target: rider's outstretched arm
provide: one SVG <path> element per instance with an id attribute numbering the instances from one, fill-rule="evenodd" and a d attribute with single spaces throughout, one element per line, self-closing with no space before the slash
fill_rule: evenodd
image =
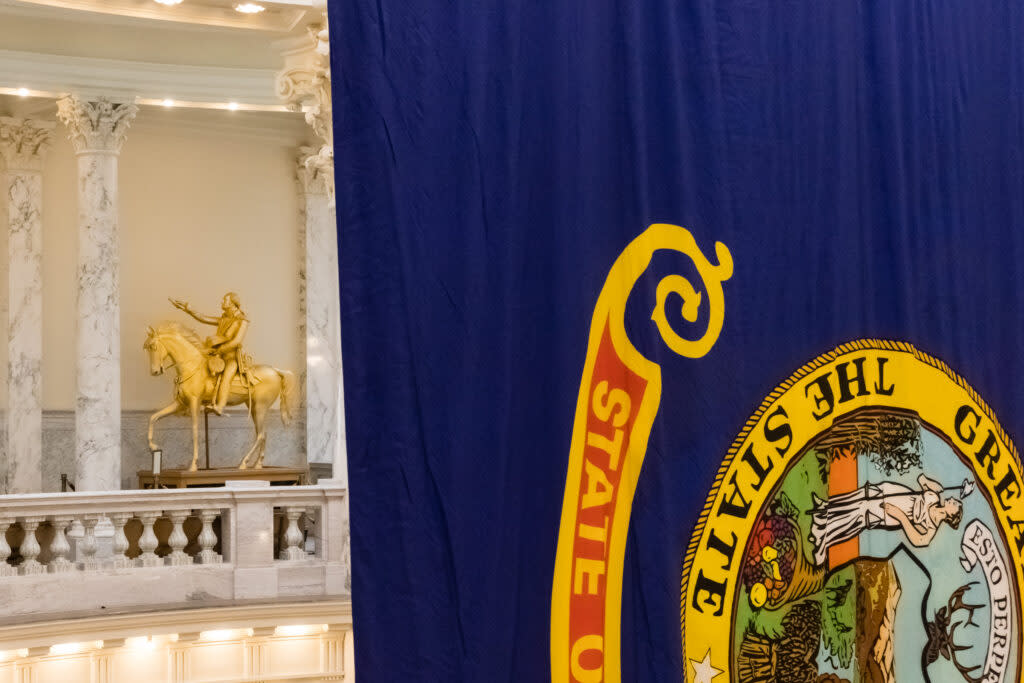
<path id="1" fill-rule="evenodd" d="M 219 323 L 219 318 L 212 316 L 207 316 L 190 310 L 186 311 L 186 312 L 199 322 L 210 325 L 215 326 Z"/>
<path id="2" fill-rule="evenodd" d="M 219 322 L 220 318 L 216 316 L 207 316 L 192 310 L 190 306 L 187 302 L 180 300 L 170 299 L 171 302 L 175 307 L 189 315 L 200 323 L 216 326 Z"/>

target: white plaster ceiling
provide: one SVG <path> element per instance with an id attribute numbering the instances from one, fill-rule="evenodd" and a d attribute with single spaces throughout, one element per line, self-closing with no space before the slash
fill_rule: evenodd
<path id="1" fill-rule="evenodd" d="M 104 96 L 152 105 L 171 100 L 177 109 L 233 109 L 232 113 L 265 112 L 279 115 L 284 109 L 275 91 L 275 76 L 286 64 L 281 51 L 307 41 L 308 26 L 323 20 L 324 0 L 182 0 L 179 5 L 167 6 L 152 0 L 0 0 L 0 96 L 16 96 L 0 100 L 0 113 L 30 109 L 35 96 L 44 101 L 69 93 L 87 97 Z M 235 3 L 255 1 L 267 8 L 263 13 L 248 15 L 234 11 Z M 239 122 L 251 118 L 239 115 Z"/>
<path id="2" fill-rule="evenodd" d="M 53 9 L 67 16 L 76 15 L 79 20 L 87 20 L 90 14 L 168 23 L 221 27 L 256 31 L 287 32 L 299 25 L 306 18 L 306 13 L 314 8 L 315 0 L 182 0 L 176 5 L 167 5 L 151 0 L 3 0 L 1 4 L 7 12 L 30 16 L 52 17 Z M 236 11 L 235 6 L 241 3 L 253 3 L 263 7 L 262 11 L 250 14 Z"/>

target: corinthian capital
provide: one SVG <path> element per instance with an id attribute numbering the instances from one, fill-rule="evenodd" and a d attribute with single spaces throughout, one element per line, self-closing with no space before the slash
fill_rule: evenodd
<path id="1" fill-rule="evenodd" d="M 0 155 L 9 170 L 41 171 L 44 158 L 49 146 L 51 132 L 56 125 L 52 122 L 5 117 L 0 117 Z"/>
<path id="2" fill-rule="evenodd" d="M 310 195 L 327 195 L 326 177 L 318 163 L 318 151 L 315 147 L 304 146 L 299 148 L 296 160 L 296 176 L 301 194 Z"/>
<path id="3" fill-rule="evenodd" d="M 305 118 L 324 145 L 333 145 L 332 124 L 331 81 L 328 29 L 325 16 L 323 23 L 308 27 L 308 38 L 302 47 L 285 53 L 286 67 L 277 76 L 277 93 L 289 108 L 295 111 L 305 110 Z"/>
<path id="4" fill-rule="evenodd" d="M 297 176 L 301 193 L 309 195 L 317 194 L 326 195 L 328 200 L 328 207 L 335 208 L 335 198 L 333 152 L 327 144 L 319 148 L 309 147 L 300 147 L 297 159 Z"/>
<path id="5" fill-rule="evenodd" d="M 106 152 L 119 153 L 125 140 L 127 130 L 138 111 L 138 106 L 128 103 L 116 103 L 102 97 L 94 101 L 83 100 L 71 95 L 58 99 L 58 118 L 68 127 L 69 137 L 78 154 L 90 152 Z"/>

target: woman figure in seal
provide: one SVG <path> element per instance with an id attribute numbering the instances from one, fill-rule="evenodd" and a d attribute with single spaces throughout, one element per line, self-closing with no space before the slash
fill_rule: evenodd
<path id="1" fill-rule="evenodd" d="M 865 530 L 876 529 L 902 530 L 908 541 L 915 547 L 924 547 L 930 544 L 943 522 L 955 529 L 959 527 L 963 512 L 962 500 L 973 488 L 971 482 L 965 481 L 960 488 L 960 497 L 941 498 L 945 488 L 922 473 L 918 478 L 919 490 L 894 482 L 869 483 L 857 490 L 832 497 L 824 501 L 813 495 L 811 540 L 813 544 L 815 564 L 821 565 L 826 562 L 829 547 L 856 537 Z"/>

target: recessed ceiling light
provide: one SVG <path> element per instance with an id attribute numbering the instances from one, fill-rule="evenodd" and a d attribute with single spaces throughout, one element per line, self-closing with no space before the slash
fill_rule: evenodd
<path id="1" fill-rule="evenodd" d="M 22 97 L 26 97 L 30 94 L 28 89 L 26 88 L 20 88 L 17 90 L 17 94 Z"/>
<path id="2" fill-rule="evenodd" d="M 158 3 L 167 6 L 171 6 L 179 4 L 183 1 L 181 0 L 154 0 Z"/>
<path id="3" fill-rule="evenodd" d="M 234 8 L 238 12 L 246 14 L 256 14 L 264 11 L 265 7 L 259 4 L 248 2 L 250 3 L 243 3 L 235 5 Z"/>

